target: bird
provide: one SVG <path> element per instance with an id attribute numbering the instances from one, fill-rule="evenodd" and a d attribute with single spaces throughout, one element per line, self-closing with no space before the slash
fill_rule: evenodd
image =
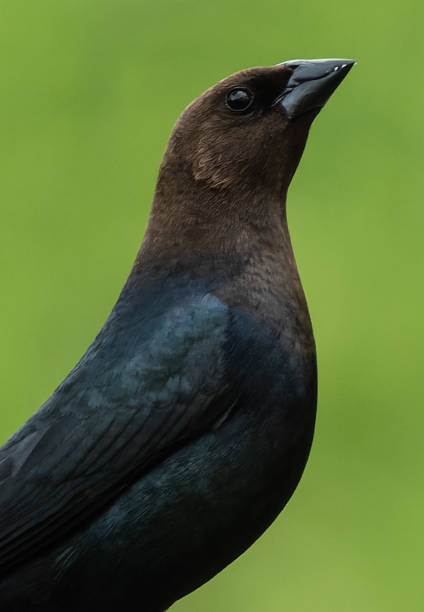
<path id="1" fill-rule="evenodd" d="M 310 317 L 291 245 L 286 216 L 286 192 L 301 158 L 312 121 L 355 63 L 347 59 L 291 60 L 276 65 L 248 68 L 224 78 L 189 104 L 176 122 L 161 164 L 147 228 L 128 278 L 108 319 L 82 358 L 49 398 L 0 448 L 0 609 L 4 612 L 116 610 L 118 606 L 150 612 L 161 612 L 217 574 L 248 548 L 274 520 L 292 496 L 306 465 L 313 438 L 317 398 L 316 350 Z"/>

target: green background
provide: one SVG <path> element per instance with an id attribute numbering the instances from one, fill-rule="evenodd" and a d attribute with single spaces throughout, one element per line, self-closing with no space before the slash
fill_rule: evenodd
<path id="1" fill-rule="evenodd" d="M 422 314 L 423 224 L 423 93 L 422 4 L 418 2 L 307 2 L 300 0 L 241 2 L 90 0 L 1 0 L 0 5 L 0 182 L 1 206 L 0 237 L 1 291 L 0 308 L 1 436 L 4 440 L 43 402 L 80 357 L 106 318 L 128 273 L 145 227 L 160 161 L 173 123 L 186 104 L 217 80 L 242 68 L 302 57 L 353 57 L 359 61 L 316 121 L 288 197 L 288 214 L 296 255 L 312 315 L 319 359 L 319 413 L 313 450 L 304 477 L 289 505 L 265 535 L 244 555 L 204 587 L 174 606 L 178 611 L 335 612 L 422 610 L 423 490 Z"/>

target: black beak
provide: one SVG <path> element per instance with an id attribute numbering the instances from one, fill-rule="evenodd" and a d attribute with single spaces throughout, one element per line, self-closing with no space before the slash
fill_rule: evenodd
<path id="1" fill-rule="evenodd" d="M 352 67 L 357 62 L 347 59 L 322 59 L 318 60 L 294 60 L 285 62 L 281 65 L 285 66 L 293 71 L 284 90 L 276 99 L 273 104 L 275 108 L 282 110 L 289 119 L 294 119 L 309 111 L 321 109 Z"/>

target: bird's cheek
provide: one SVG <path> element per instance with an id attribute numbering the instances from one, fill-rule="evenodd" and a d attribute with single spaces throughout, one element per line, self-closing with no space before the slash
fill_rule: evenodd
<path id="1" fill-rule="evenodd" d="M 224 188 L 230 184 L 232 179 L 230 169 L 223 156 L 215 153 L 212 148 L 204 147 L 200 147 L 194 160 L 193 167 L 193 174 L 196 181 L 206 181 L 212 188 Z"/>

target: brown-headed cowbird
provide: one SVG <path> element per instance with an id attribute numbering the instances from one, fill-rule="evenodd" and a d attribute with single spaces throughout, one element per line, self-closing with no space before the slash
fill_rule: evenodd
<path id="1" fill-rule="evenodd" d="M 316 407 L 316 360 L 312 328 L 289 237 L 285 209 L 286 191 L 302 154 L 311 122 L 355 62 L 333 59 L 312 61 L 300 60 L 242 71 L 221 81 L 190 104 L 175 125 L 161 166 L 148 228 L 133 269 L 108 320 L 82 359 L 47 401 L 0 449 L 0 611 L 115 611 L 120 604 L 150 612 L 162 610 L 215 575 L 240 554 L 268 527 L 290 498 L 304 469 L 312 440 Z"/>

